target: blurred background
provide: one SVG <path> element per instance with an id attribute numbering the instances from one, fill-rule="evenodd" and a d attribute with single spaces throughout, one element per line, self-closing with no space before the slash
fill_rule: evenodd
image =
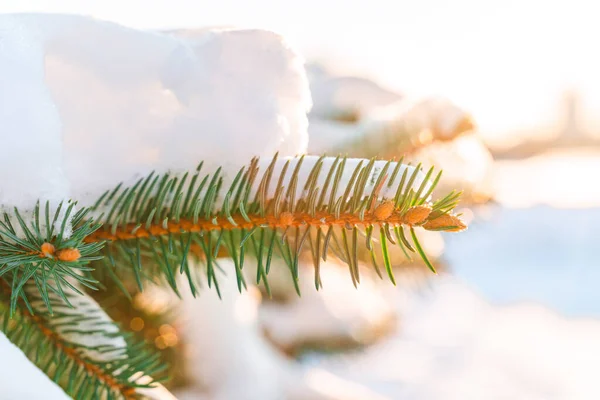
<path id="1" fill-rule="evenodd" d="M 135 28 L 173 31 L 184 36 L 204 27 L 259 27 L 282 33 L 306 58 L 314 105 L 310 117 L 309 153 L 345 153 L 359 157 L 400 157 L 445 169 L 441 192 L 455 187 L 466 192 L 461 211 L 471 227 L 462 234 L 445 236 L 433 234 L 423 240 L 442 273 L 433 277 L 423 266 L 397 258 L 394 263 L 402 275 L 396 288 L 373 277 L 355 291 L 346 275 L 332 267 L 326 272 L 323 291 L 294 298 L 282 278 L 280 296 L 268 301 L 257 289 L 252 295 L 257 300 L 256 331 L 270 346 L 304 372 L 303 379 L 314 387 L 344 387 L 362 399 L 599 399 L 593 373 L 600 357 L 600 272 L 596 253 L 600 237 L 600 60 L 595 51 L 600 32 L 595 3 L 587 1 L 484 1 L 468 0 L 274 1 L 166 1 L 3 0 L 0 12 L 62 12 L 89 15 Z M 176 317 L 169 322 L 151 321 L 159 313 L 150 298 L 138 298 L 133 311 L 116 316 L 167 352 L 182 346 Z M 179 369 L 171 386 L 183 398 L 197 398 L 198 377 L 187 377 Z M 333 394 L 329 398 L 352 398 Z M 182 357 L 174 351 L 167 357 Z"/>

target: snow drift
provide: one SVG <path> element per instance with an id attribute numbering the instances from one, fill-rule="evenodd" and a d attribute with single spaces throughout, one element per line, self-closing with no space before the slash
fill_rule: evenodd
<path id="1" fill-rule="evenodd" d="M 305 150 L 307 143 L 307 111 L 310 106 L 310 95 L 302 60 L 281 37 L 271 32 L 256 30 L 231 30 L 209 31 L 193 38 L 133 30 L 111 23 L 78 16 L 54 15 L 0 15 L 0 117 L 5 165 L 0 181 L 0 205 L 30 207 L 38 198 L 58 200 L 68 197 L 91 202 L 120 181 L 129 182 L 152 171 L 192 169 L 203 159 L 210 165 L 235 164 L 236 168 L 248 162 L 252 156 L 272 155 L 278 150 L 283 155 L 293 155 Z"/>

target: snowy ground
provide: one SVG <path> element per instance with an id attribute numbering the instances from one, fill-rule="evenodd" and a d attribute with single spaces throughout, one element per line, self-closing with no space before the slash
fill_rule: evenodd
<path id="1" fill-rule="evenodd" d="M 323 368 L 342 377 L 368 386 L 390 399 L 435 400 L 524 399 L 565 400 L 598 398 L 600 391 L 594 380 L 595 366 L 600 355 L 600 325 L 599 321 L 566 319 L 540 305 L 522 304 L 506 307 L 492 306 L 461 280 L 446 276 L 438 279 L 431 289 L 423 293 L 413 293 L 398 303 L 404 317 L 399 326 L 399 334 L 363 352 L 324 359 L 311 357 L 306 360 L 307 365 L 318 364 Z"/>
<path id="2" fill-rule="evenodd" d="M 452 274 L 433 278 L 429 288 L 397 295 L 396 305 L 401 316 L 396 335 L 362 352 L 333 356 L 308 355 L 303 361 L 308 366 L 317 365 L 344 378 L 364 384 L 390 399 L 408 399 L 412 400 L 547 399 L 567 400 L 600 398 L 600 389 L 593 378 L 600 355 L 600 304 L 597 290 L 600 279 L 597 256 L 600 209 L 561 209 L 538 205 L 532 208 L 513 209 L 496 206 L 478 210 L 468 232 L 448 237 L 446 256 Z M 548 168 L 547 174 L 556 173 Z"/>
<path id="3" fill-rule="evenodd" d="M 600 318 L 600 303 L 598 299 L 598 285 L 600 281 L 600 264 L 597 258 L 600 209 L 555 209 L 545 206 L 529 209 L 495 209 L 487 221 L 482 221 L 472 224 L 466 234 L 447 237 L 447 257 L 451 262 L 453 273 L 478 291 L 489 301 L 498 305 L 510 305 L 515 303 L 528 302 L 540 304 L 559 314 L 571 317 L 589 317 Z"/>

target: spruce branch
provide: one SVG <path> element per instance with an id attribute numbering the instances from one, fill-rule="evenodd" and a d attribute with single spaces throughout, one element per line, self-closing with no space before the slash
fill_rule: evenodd
<path id="1" fill-rule="evenodd" d="M 273 257 L 283 258 L 299 293 L 298 279 L 299 257 L 304 252 L 311 252 L 315 271 L 315 287 L 320 288 L 319 263 L 334 254 L 348 265 L 352 281 L 356 286 L 360 281 L 357 268 L 359 249 L 367 249 L 378 273 L 375 252 L 381 252 L 388 276 L 395 283 L 387 245 L 398 245 L 407 256 L 417 253 L 431 270 L 435 270 L 423 251 L 414 228 L 458 232 L 466 227 L 459 217 L 452 214 L 461 194 L 453 192 L 438 201 L 430 202 L 431 193 L 442 175 L 400 162 L 309 156 L 281 159 L 276 156 L 266 163 L 255 159 L 233 176 L 224 175 L 219 167 L 214 173 L 203 173 L 202 164 L 191 174 L 151 174 L 129 187 L 121 185 L 103 195 L 93 207 L 76 210 L 76 202 L 63 203 L 54 213 L 35 205 L 29 225 L 17 210 L 0 221 L 0 276 L 7 280 L 11 288 L 11 312 L 15 311 L 18 298 L 27 301 L 26 284 L 32 281 L 49 312 L 53 312 L 50 294 L 57 294 L 67 306 L 71 304 L 66 289 L 82 294 L 78 287 L 98 290 L 99 284 L 91 270 L 100 269 L 125 291 L 122 274 L 132 274 L 141 291 L 144 281 L 163 277 L 177 293 L 177 274 L 186 274 L 194 295 L 199 291 L 188 258 L 193 256 L 204 264 L 208 285 L 218 290 L 217 257 L 225 255 L 233 259 L 239 290 L 248 285 L 242 269 L 249 253 L 257 262 L 256 284 L 263 282 L 268 292 L 268 275 Z"/>
<path id="2" fill-rule="evenodd" d="M 217 257 L 232 258 L 239 291 L 247 285 L 244 264 L 250 254 L 256 263 L 256 285 L 262 282 L 269 293 L 268 276 L 274 257 L 284 260 L 299 295 L 299 264 L 302 253 L 310 254 L 314 265 L 316 289 L 321 288 L 320 263 L 333 255 L 347 264 L 353 284 L 359 284 L 359 250 L 367 250 L 377 272 L 381 276 L 375 253 L 381 251 L 387 276 L 395 284 L 392 264 L 388 251 L 389 245 L 398 245 L 407 256 L 415 252 L 435 272 L 419 242 L 415 228 L 459 232 L 467 227 L 453 212 L 461 194 L 453 192 L 440 200 L 430 201 L 431 194 L 442 174 L 398 162 L 309 156 L 281 159 L 276 156 L 266 163 L 255 159 L 233 176 L 224 175 L 219 168 L 213 173 L 203 173 L 202 163 L 193 173 L 150 175 L 129 187 L 121 185 L 106 193 L 91 207 L 78 208 L 75 201 L 62 203 L 51 213 L 49 202 L 42 208 L 38 203 L 29 215 L 16 210 L 10 214 L 5 212 L 0 223 L 0 306 L 4 320 L 2 329 L 10 340 L 18 346 L 47 374 L 76 398 L 131 398 L 154 383 L 150 376 L 160 371 L 158 358 L 143 351 L 141 345 L 130 341 L 129 336 L 95 314 L 86 304 L 84 289 L 97 290 L 101 285 L 92 272 L 104 274 L 127 294 L 128 290 L 122 278 L 125 273 L 133 275 L 141 291 L 145 280 L 166 280 L 177 294 L 177 274 L 187 276 L 193 295 L 197 294 L 199 287 L 198 273 L 205 271 L 208 286 L 219 291 Z M 89 340 L 99 335 L 105 339 L 119 338 L 123 344 L 90 344 Z M 190 258 L 200 261 L 204 268 L 198 269 Z"/>
<path id="3" fill-rule="evenodd" d="M 453 193 L 440 201 L 431 203 L 429 198 L 441 175 L 437 174 L 432 181 L 434 170 L 423 172 L 420 166 L 412 167 L 399 162 L 304 156 L 279 160 L 277 156 L 267 163 L 255 159 L 233 177 L 224 176 L 219 169 L 213 174 L 202 175 L 202 164 L 192 176 L 151 175 L 130 187 L 119 186 L 101 197 L 92 210 L 104 214 L 97 220 L 104 226 L 85 238 L 84 242 L 90 244 L 106 241 L 106 245 L 101 251 L 109 262 L 106 268 L 121 269 L 128 264 L 141 289 L 146 264 L 154 264 L 176 292 L 176 273 L 187 274 L 193 293 L 197 291 L 187 257 L 192 256 L 205 263 L 208 285 L 218 287 L 216 258 L 221 254 L 233 258 L 239 290 L 248 285 L 242 271 L 248 251 L 257 260 L 256 284 L 262 281 L 269 291 L 267 278 L 273 256 L 281 257 L 289 268 L 293 281 L 297 284 L 299 255 L 310 248 L 313 255 L 316 287 L 320 287 L 319 264 L 333 253 L 348 265 L 354 285 L 359 284 L 357 250 L 363 246 L 374 252 L 373 228 L 378 226 L 380 247 L 390 279 L 394 282 L 387 242 L 398 245 L 406 252 L 417 252 L 431 270 L 435 270 L 423 251 L 412 228 L 458 231 L 467 228 L 459 218 L 451 214 L 461 194 Z M 409 240 L 404 233 L 404 228 L 412 229 Z M 401 238 L 397 243 L 392 233 Z"/>
<path id="4" fill-rule="evenodd" d="M 8 311 L 12 300 L 12 288 L 5 278 L 0 278 L 0 328 L 10 340 L 22 350 L 27 357 L 71 396 L 78 399 L 102 398 L 107 399 L 138 399 L 139 390 L 153 387 L 157 381 L 148 378 L 150 374 L 159 374 L 163 368 L 157 356 L 146 351 L 144 344 L 132 340 L 129 334 L 119 330 L 115 324 L 107 320 L 106 316 L 93 301 L 72 291 L 59 295 L 53 291 L 49 296 L 49 301 L 54 312 L 50 315 L 43 299 L 38 295 L 34 282 L 25 284 L 12 316 Z M 64 294 L 75 308 L 70 307 L 60 299 Z"/>

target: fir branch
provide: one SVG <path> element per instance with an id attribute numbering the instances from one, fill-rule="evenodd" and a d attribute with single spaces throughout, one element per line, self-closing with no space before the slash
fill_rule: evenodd
<path id="1" fill-rule="evenodd" d="M 10 340 L 22 350 L 27 357 L 71 396 L 78 399 L 132 399 L 139 398 L 137 390 L 154 387 L 155 381 L 148 378 L 151 374 L 159 374 L 163 368 L 157 356 L 146 351 L 143 343 L 133 341 L 130 335 L 119 330 L 92 301 L 71 291 L 66 294 L 70 301 L 76 305 L 75 309 L 68 307 L 55 292 L 48 297 L 54 313 L 50 315 L 41 297 L 36 294 L 35 285 L 30 282 L 24 286 L 24 290 L 29 296 L 22 295 L 16 303 L 16 309 L 11 318 L 7 311 L 12 301 L 12 288 L 6 279 L 0 278 L 0 309 L 2 317 L 0 328 Z"/>
<path id="2" fill-rule="evenodd" d="M 218 254 L 233 258 L 239 290 L 247 285 L 243 272 L 246 253 L 250 250 L 258 263 L 256 283 L 262 282 L 268 286 L 267 277 L 273 255 L 281 257 L 287 264 L 293 279 L 297 283 L 299 255 L 310 247 L 318 249 L 318 256 L 313 257 L 316 287 L 320 286 L 318 272 L 320 260 L 333 253 L 347 263 L 354 283 L 358 284 L 360 278 L 356 271 L 358 248 L 364 246 L 371 249 L 374 244 L 369 233 L 366 243 L 358 236 L 362 230 L 370 231 L 378 225 L 382 234 L 379 242 L 388 271 L 390 267 L 386 242 L 396 244 L 391 232 L 400 227 L 430 227 L 434 230 L 461 230 L 466 226 L 451 214 L 459 195 L 451 194 L 440 201 L 430 204 L 429 197 L 441 175 L 439 173 L 432 183 L 433 169 L 424 174 L 419 166 L 415 168 L 394 162 L 302 156 L 288 159 L 275 158 L 266 164 L 255 159 L 233 177 L 223 176 L 220 171 L 202 176 L 202 164 L 192 176 L 151 175 L 130 187 L 119 186 L 106 194 L 96 204 L 94 212 L 105 212 L 98 220 L 104 226 L 84 239 L 87 244 L 107 242 L 102 252 L 109 261 L 107 268 L 122 269 L 128 265 L 133 272 L 140 287 L 148 264 L 158 266 L 158 270 L 176 292 L 176 274 L 185 273 L 196 292 L 187 258 L 191 255 L 204 262 L 209 286 L 218 285 L 214 268 Z M 433 271 L 431 264 L 422 250 L 416 234 L 411 234 L 412 245 L 405 236 L 399 245 L 404 251 L 417 252 Z M 457 223 L 445 226 L 430 221 L 445 215 Z M 120 287 L 124 286 L 116 273 L 111 273 Z"/>

